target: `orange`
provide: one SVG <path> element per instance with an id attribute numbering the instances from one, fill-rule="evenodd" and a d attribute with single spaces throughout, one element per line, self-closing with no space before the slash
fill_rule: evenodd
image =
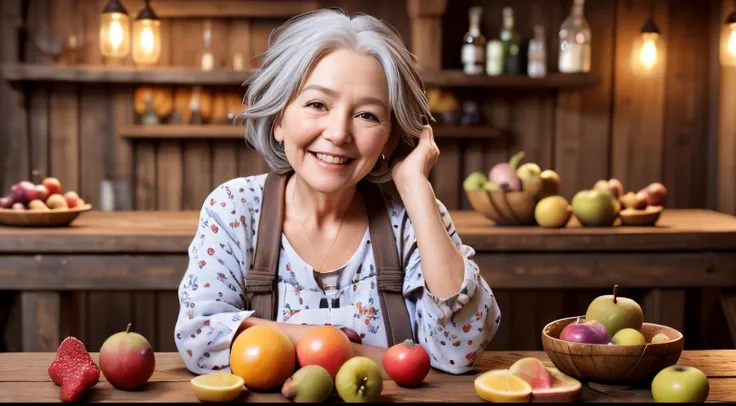
<path id="1" fill-rule="evenodd" d="M 230 363 L 232 373 L 243 378 L 246 388 L 256 390 L 269 390 L 284 383 L 294 372 L 296 361 L 295 348 L 289 337 L 279 329 L 267 326 L 254 326 L 246 329 L 236 338 L 231 348 Z"/>
<path id="2" fill-rule="evenodd" d="M 531 402 L 532 388 L 527 382 L 520 378 L 511 374 L 508 370 L 492 370 L 480 375 L 475 379 L 474 384 L 476 392 L 482 399 L 493 402 Z"/>
<path id="3" fill-rule="evenodd" d="M 192 389 L 198 399 L 204 402 L 232 402 L 238 397 L 243 389 L 244 380 L 240 377 L 226 372 L 218 372 L 216 373 L 197 376 L 190 381 Z"/>

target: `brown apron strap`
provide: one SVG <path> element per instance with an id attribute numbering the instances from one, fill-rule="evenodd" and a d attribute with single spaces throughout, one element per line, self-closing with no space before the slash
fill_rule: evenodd
<path id="1" fill-rule="evenodd" d="M 384 320 L 389 346 L 402 342 L 413 337 L 410 320 L 404 299 L 403 292 L 404 271 L 399 259 L 396 241 L 383 195 L 379 187 L 372 183 L 365 181 L 360 183 L 361 191 L 368 214 L 371 244 L 375 259 L 379 293 L 384 314 Z"/>
<path id="2" fill-rule="evenodd" d="M 250 309 L 255 311 L 255 316 L 263 319 L 276 320 L 277 310 L 277 291 L 276 286 L 285 202 L 284 200 L 286 184 L 289 176 L 270 172 L 267 177 L 264 187 L 253 264 L 247 275 L 246 292 L 247 304 Z"/>

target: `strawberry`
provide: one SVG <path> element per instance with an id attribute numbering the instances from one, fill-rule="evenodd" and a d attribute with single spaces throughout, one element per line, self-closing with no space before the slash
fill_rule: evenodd
<path id="1" fill-rule="evenodd" d="M 61 386 L 61 400 L 64 402 L 73 402 L 79 400 L 87 389 L 97 384 L 100 376 L 100 370 L 86 350 L 83 343 L 75 337 L 67 337 L 60 345 L 57 350 L 56 358 L 49 367 L 48 372 L 50 377 L 56 385 Z"/>

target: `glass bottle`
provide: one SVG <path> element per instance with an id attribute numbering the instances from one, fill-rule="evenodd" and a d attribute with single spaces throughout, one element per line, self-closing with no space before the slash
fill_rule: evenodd
<path id="1" fill-rule="evenodd" d="M 504 71 L 508 74 L 517 74 L 521 72 L 520 59 L 520 38 L 514 27 L 514 17 L 513 10 L 510 6 L 503 9 L 503 26 L 500 36 L 503 48 Z"/>
<path id="2" fill-rule="evenodd" d="M 469 31 L 464 35 L 461 57 L 464 73 L 470 75 L 478 75 L 484 73 L 485 61 L 485 51 L 486 39 L 480 31 L 480 22 L 482 11 L 482 7 L 473 7 L 469 9 Z"/>
<path id="3" fill-rule="evenodd" d="M 572 10 L 570 14 L 562 23 L 559 33 L 560 42 L 559 55 L 559 71 L 563 73 L 571 73 L 590 72 L 591 66 L 591 32 L 588 24 L 584 16 L 584 0 L 574 0 Z"/>
<path id="4" fill-rule="evenodd" d="M 546 76 L 546 49 L 545 42 L 544 27 L 538 25 L 534 27 L 534 37 L 530 40 L 528 48 L 528 65 L 527 72 L 529 77 L 540 78 Z"/>
<path id="5" fill-rule="evenodd" d="M 203 71 L 212 71 L 214 68 L 214 56 L 211 49 L 211 22 L 209 19 L 205 19 L 204 23 L 203 40 L 203 49 L 201 53 L 200 60 L 200 66 Z"/>
<path id="6" fill-rule="evenodd" d="M 495 76 L 503 74 L 504 69 L 503 48 L 502 42 L 496 38 L 492 40 L 488 41 L 486 51 L 486 74 L 490 76 Z"/>

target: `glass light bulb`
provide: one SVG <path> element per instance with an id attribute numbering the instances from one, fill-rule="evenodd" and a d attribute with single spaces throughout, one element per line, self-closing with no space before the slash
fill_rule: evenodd
<path id="1" fill-rule="evenodd" d="M 731 30 L 731 34 L 728 43 L 727 48 L 729 53 L 732 55 L 736 56 L 736 28 L 735 28 Z"/>
<path id="2" fill-rule="evenodd" d="M 114 49 L 117 50 L 122 43 L 123 39 L 123 29 L 118 21 L 113 21 L 110 26 L 109 31 L 109 40 Z"/>
<path id="3" fill-rule="evenodd" d="M 140 38 L 140 42 L 141 46 L 146 53 L 150 53 L 153 51 L 155 44 L 154 34 L 152 28 L 147 26 L 142 29 Z"/>
<path id="4" fill-rule="evenodd" d="M 726 67 L 736 67 L 736 23 L 731 23 L 723 28 L 720 40 L 720 57 L 722 65 Z"/>
<path id="5" fill-rule="evenodd" d="M 650 69 L 656 64 L 657 60 L 657 48 L 655 43 L 653 39 L 649 38 L 644 41 L 641 50 L 640 57 L 640 61 L 646 69 Z"/>

